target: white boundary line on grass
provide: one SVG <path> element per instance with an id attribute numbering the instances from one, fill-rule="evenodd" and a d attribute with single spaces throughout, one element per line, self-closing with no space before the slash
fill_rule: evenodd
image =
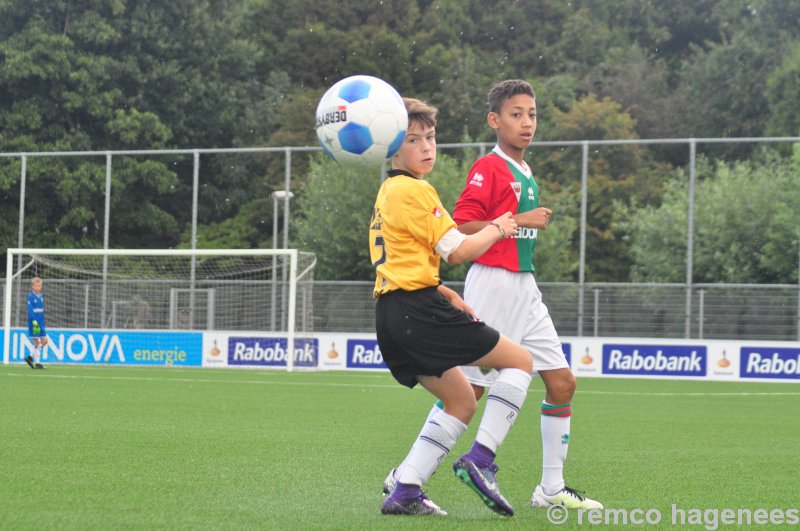
<path id="1" fill-rule="evenodd" d="M 627 392 L 605 391 L 586 391 L 576 390 L 577 394 L 625 395 L 643 396 L 701 396 L 705 397 L 714 396 L 800 396 L 800 391 L 796 392 Z"/>
<path id="2" fill-rule="evenodd" d="M 404 389 L 397 384 L 342 383 L 332 382 L 310 382 L 224 379 L 196 378 L 162 378 L 138 376 L 112 376 L 52 374 L 37 372 L 36 374 L 30 373 L 6 373 L 6 376 L 11 376 L 37 378 L 104 380 L 129 381 L 164 382 L 213 383 L 238 384 L 285 385 L 296 386 L 374 388 Z M 678 397 L 685 396 L 692 397 L 735 396 L 800 396 L 800 391 L 794 392 L 654 392 L 577 390 L 578 394 L 634 396 L 671 396 Z M 272 375 L 280 375 L 288 373 L 268 373 Z M 529 394 L 539 390 L 530 389 Z"/>
<path id="3" fill-rule="evenodd" d="M 35 374 L 15 373 L 8 373 L 7 376 L 12 376 L 38 378 L 75 379 L 130 381 L 165 382 L 212 383 L 224 383 L 237 384 L 241 383 L 250 384 L 279 385 L 309 386 L 352 387 L 363 387 L 394 388 L 399 387 L 395 384 L 354 384 L 330 382 L 321 383 L 317 382 L 268 381 L 262 380 L 213 379 L 191 378 L 166 378 L 123 376 L 66 375 L 60 374 L 43 374 L 39 372 Z"/>

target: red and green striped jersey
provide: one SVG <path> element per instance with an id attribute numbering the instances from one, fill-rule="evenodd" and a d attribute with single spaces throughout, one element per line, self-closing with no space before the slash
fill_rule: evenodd
<path id="1" fill-rule="evenodd" d="M 477 160 L 470 170 L 465 187 L 456 203 L 452 218 L 458 225 L 472 221 L 492 221 L 507 211 L 515 214 L 533 210 L 539 206 L 539 192 L 538 187 L 527 164 L 519 165 L 496 146 L 491 153 Z M 517 237 L 500 240 L 474 262 L 489 266 L 501 267 L 511 271 L 534 271 L 533 259 L 537 238 L 537 229 L 519 227 Z"/>

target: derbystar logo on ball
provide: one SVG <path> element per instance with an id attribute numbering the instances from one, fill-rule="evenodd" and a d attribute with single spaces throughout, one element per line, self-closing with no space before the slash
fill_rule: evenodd
<path id="1" fill-rule="evenodd" d="M 394 88 L 383 80 L 370 76 L 360 75 L 346 78 L 333 85 L 322 97 L 316 110 L 316 130 L 319 141 L 324 151 L 336 161 L 343 164 L 362 166 L 378 166 L 396 153 L 401 145 L 406 132 L 408 121 L 407 111 L 401 97 Z"/>

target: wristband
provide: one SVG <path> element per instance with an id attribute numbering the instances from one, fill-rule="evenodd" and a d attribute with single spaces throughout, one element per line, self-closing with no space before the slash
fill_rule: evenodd
<path id="1" fill-rule="evenodd" d="M 504 238 L 505 238 L 505 231 L 500 223 L 496 221 L 492 221 L 492 225 L 496 226 L 500 232 L 500 237 L 498 241 Z"/>

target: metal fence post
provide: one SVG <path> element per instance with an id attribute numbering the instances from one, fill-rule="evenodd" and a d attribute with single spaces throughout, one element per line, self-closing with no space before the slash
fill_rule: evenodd
<path id="1" fill-rule="evenodd" d="M 703 339 L 704 331 L 704 300 L 705 290 L 700 289 L 698 294 L 699 298 L 698 305 L 699 303 L 698 314 L 698 339 Z"/>
<path id="2" fill-rule="evenodd" d="M 593 290 L 594 294 L 594 316 L 593 337 L 599 337 L 599 300 L 600 290 L 596 288 Z"/>
<path id="3" fill-rule="evenodd" d="M 690 156 L 688 202 L 687 211 L 687 253 L 686 276 L 686 294 L 685 317 L 685 338 L 690 338 L 691 330 L 691 316 L 692 294 L 693 272 L 694 207 L 696 176 L 696 139 L 692 138 L 690 141 Z"/>
<path id="4" fill-rule="evenodd" d="M 111 189 L 112 163 L 112 156 L 111 152 L 106 152 L 105 198 L 104 223 L 104 231 L 103 250 L 109 250 L 110 230 Z M 102 289 L 101 292 L 101 303 L 100 326 L 104 325 L 107 305 L 107 295 L 108 287 L 107 283 L 108 275 L 108 255 L 104 253 L 103 258 Z"/>
<path id="5" fill-rule="evenodd" d="M 22 153 L 21 158 L 20 191 L 18 239 L 17 248 L 23 248 L 24 234 L 25 204 L 27 173 L 27 155 Z M 21 282 L 21 278 L 18 278 L 16 284 L 16 300 L 20 302 L 22 289 Z M 16 318 L 15 322 L 19 323 L 21 308 L 21 304 L 16 304 Z M 17 258 L 17 270 L 21 269 L 23 259 L 21 253 Z M 10 297 L 10 292 L 5 295 Z"/>
<path id="6" fill-rule="evenodd" d="M 198 213 L 199 193 L 199 177 L 200 155 L 199 150 L 193 150 L 193 179 L 192 202 L 192 224 L 191 247 L 193 251 L 197 248 Z M 194 329 L 195 313 L 195 298 L 196 276 L 196 255 L 192 254 L 190 264 L 190 277 L 189 304 L 190 308 L 189 317 L 189 330 Z"/>
<path id="7" fill-rule="evenodd" d="M 289 249 L 289 224 L 291 189 L 291 174 L 292 152 L 291 148 L 286 148 L 285 153 L 285 188 L 286 194 L 284 200 L 283 240 L 283 249 Z M 287 297 L 288 265 L 286 257 L 283 258 L 282 281 L 282 303 L 286 305 Z M 286 321 L 282 320 L 282 329 L 284 323 L 288 323 L 288 315 L 285 315 Z M 286 354 L 293 356 L 293 353 Z"/>
<path id="8" fill-rule="evenodd" d="M 585 274 L 586 236 L 587 211 L 588 199 L 588 159 L 589 145 L 588 141 L 582 141 L 582 148 L 581 185 L 581 206 L 579 271 L 578 316 L 578 337 L 583 336 Z"/>

